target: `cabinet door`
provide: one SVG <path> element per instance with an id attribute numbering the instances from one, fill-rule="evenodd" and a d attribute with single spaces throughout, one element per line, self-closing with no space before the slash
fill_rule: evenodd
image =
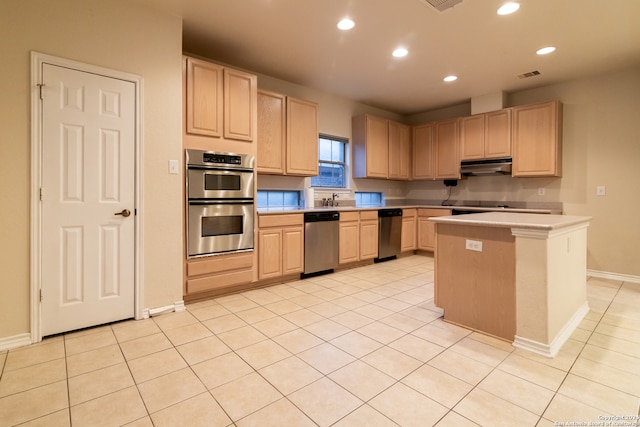
<path id="1" fill-rule="evenodd" d="M 427 124 L 413 127 L 413 179 L 434 179 L 434 157 L 433 124 Z"/>
<path id="2" fill-rule="evenodd" d="M 378 219 L 372 220 L 360 221 L 360 260 L 371 259 L 377 257 L 378 253 Z"/>
<path id="3" fill-rule="evenodd" d="M 367 116 L 366 125 L 366 161 L 367 177 L 384 178 L 388 178 L 388 158 L 389 154 L 388 149 L 388 120 L 371 116 Z"/>
<path id="4" fill-rule="evenodd" d="M 282 248 L 283 252 L 283 274 L 299 273 L 303 271 L 304 261 L 304 231 L 303 227 L 292 227 L 283 229 L 283 244 Z"/>
<path id="5" fill-rule="evenodd" d="M 228 139 L 233 139 L 251 142 L 254 138 L 254 125 L 256 121 L 256 109 L 255 109 L 257 94 L 257 76 L 236 70 L 225 68 L 224 71 L 224 137 Z"/>
<path id="6" fill-rule="evenodd" d="M 411 127 L 395 122 L 389 121 L 389 127 L 388 150 L 389 155 L 388 166 L 388 177 L 392 179 L 408 180 L 410 177 L 410 161 L 411 139 Z"/>
<path id="7" fill-rule="evenodd" d="M 459 141 L 458 136 L 458 119 L 453 119 L 435 123 L 435 156 L 436 160 L 435 179 L 456 179 L 460 178 L 460 164 L 458 152 Z"/>
<path id="8" fill-rule="evenodd" d="M 308 101 L 287 97 L 287 106 L 286 113 L 287 117 L 286 152 L 286 174 L 305 176 L 318 176 L 318 127 L 317 104 Z"/>
<path id="9" fill-rule="evenodd" d="M 461 160 L 482 159 L 485 157 L 484 147 L 485 143 L 485 115 L 482 114 L 462 118 L 460 122 L 460 152 Z"/>
<path id="10" fill-rule="evenodd" d="M 511 109 L 506 109 L 493 112 L 486 113 L 484 142 L 484 157 L 487 158 L 511 157 Z"/>
<path id="11" fill-rule="evenodd" d="M 223 67 L 212 63 L 192 58 L 186 58 L 186 121 L 186 132 L 192 134 L 215 137 L 220 137 L 222 133 L 223 99 Z"/>
<path id="12" fill-rule="evenodd" d="M 358 221 L 351 221 L 349 222 L 341 222 L 339 226 L 339 262 L 340 264 L 358 261 L 359 259 L 359 226 Z"/>
<path id="13" fill-rule="evenodd" d="M 259 137 L 257 143 L 257 166 L 258 172 L 267 173 L 284 174 L 285 146 L 286 139 L 285 134 L 286 130 L 285 97 L 279 94 L 262 91 L 258 91 L 258 133 Z"/>
<path id="14" fill-rule="evenodd" d="M 516 107 L 512 109 L 513 119 L 512 124 L 513 160 L 513 176 L 524 177 L 547 176 L 561 176 L 561 131 L 562 127 L 561 104 L 555 101 L 546 103 Z"/>
<path id="15" fill-rule="evenodd" d="M 259 230 L 259 249 L 258 257 L 259 259 L 259 279 L 264 279 L 282 276 L 282 244 L 283 232 L 281 228 L 269 229 Z"/>
<path id="16" fill-rule="evenodd" d="M 428 220 L 430 217 L 439 216 L 446 216 L 451 215 L 451 211 L 447 209 L 418 209 L 418 249 L 433 251 L 435 250 L 435 223 Z"/>
<path id="17" fill-rule="evenodd" d="M 417 249 L 416 238 L 416 216 L 405 216 L 403 212 L 402 228 L 401 243 L 401 252 L 416 250 Z"/>

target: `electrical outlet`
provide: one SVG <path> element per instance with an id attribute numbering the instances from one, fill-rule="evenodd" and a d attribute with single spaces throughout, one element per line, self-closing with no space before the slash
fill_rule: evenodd
<path id="1" fill-rule="evenodd" d="M 467 238 L 465 248 L 468 250 L 482 252 L 482 243 L 481 241 L 469 240 Z"/>
<path id="2" fill-rule="evenodd" d="M 596 191 L 596 195 L 599 196 L 605 196 L 606 194 L 606 187 L 604 186 L 597 186 Z"/>
<path id="3" fill-rule="evenodd" d="M 540 196 L 544 196 L 545 194 L 545 189 L 544 187 L 540 187 L 539 189 L 538 187 L 538 195 Z"/>
<path id="4" fill-rule="evenodd" d="M 442 189 L 441 191 L 442 195 L 447 195 L 448 191 L 447 189 Z"/>

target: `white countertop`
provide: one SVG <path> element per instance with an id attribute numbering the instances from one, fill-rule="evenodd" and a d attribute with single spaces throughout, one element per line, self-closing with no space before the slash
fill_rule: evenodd
<path id="1" fill-rule="evenodd" d="M 592 217 L 584 216 L 556 215 L 552 214 L 544 215 L 529 213 L 503 212 L 494 212 L 496 211 L 453 216 L 431 217 L 430 221 L 443 224 L 464 225 L 507 228 L 516 228 L 540 230 L 553 230 L 589 222 Z"/>

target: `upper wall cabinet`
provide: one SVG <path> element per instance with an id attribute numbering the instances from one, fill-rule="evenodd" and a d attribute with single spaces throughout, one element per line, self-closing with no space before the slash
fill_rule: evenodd
<path id="1" fill-rule="evenodd" d="M 184 57 L 186 72 L 186 134 L 250 142 L 254 141 L 255 135 L 257 87 L 257 76 L 225 67 L 210 62 L 188 57 Z"/>
<path id="2" fill-rule="evenodd" d="M 505 109 L 497 111 L 465 117 L 460 120 L 460 160 L 470 160 L 485 159 L 507 157 L 511 156 L 511 109 Z"/>
<path id="3" fill-rule="evenodd" d="M 411 165 L 410 161 L 411 143 L 411 127 L 393 121 L 389 121 L 389 131 L 388 152 L 389 156 L 388 165 L 388 176 L 390 179 L 405 180 L 409 180 L 411 175 Z"/>
<path id="4" fill-rule="evenodd" d="M 434 124 L 430 123 L 413 127 L 413 171 L 412 175 L 413 179 L 420 180 L 435 179 L 434 164 L 435 164 L 434 155 Z"/>
<path id="5" fill-rule="evenodd" d="M 413 136 L 414 158 L 413 179 L 420 180 L 458 179 L 460 175 L 458 119 L 450 119 L 437 122 L 413 127 Z"/>
<path id="6" fill-rule="evenodd" d="M 305 176 L 316 176 L 318 172 L 318 113 L 317 104 L 312 102 L 294 98 L 271 92 L 263 91 L 258 91 L 258 127 L 257 168 L 259 173 Z"/>
<path id="7" fill-rule="evenodd" d="M 408 126 L 382 118 L 365 114 L 352 118 L 353 158 L 353 178 L 375 178 L 408 180 L 410 176 L 410 158 L 411 134 Z"/>
<path id="8" fill-rule="evenodd" d="M 513 149 L 513 163 L 512 176 L 517 177 L 561 176 L 562 156 L 562 104 L 557 101 L 538 104 L 513 107 L 512 135 Z"/>
<path id="9" fill-rule="evenodd" d="M 388 120 L 383 118 L 367 115 L 356 116 L 352 120 L 353 156 L 353 178 L 388 178 Z"/>
<path id="10" fill-rule="evenodd" d="M 290 175 L 309 176 L 318 176 L 318 108 L 316 103 L 291 97 L 287 97 L 287 120 L 286 173 Z"/>
<path id="11" fill-rule="evenodd" d="M 460 179 L 459 139 L 458 119 L 439 121 L 435 123 L 435 137 L 434 141 L 435 149 L 435 179 Z"/>

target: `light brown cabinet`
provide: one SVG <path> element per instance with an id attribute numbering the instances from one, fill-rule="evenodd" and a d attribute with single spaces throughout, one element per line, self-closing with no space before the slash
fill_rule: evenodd
<path id="1" fill-rule="evenodd" d="M 504 109 L 497 111 L 465 117 L 460 120 L 460 160 L 466 160 L 485 159 L 507 157 L 511 156 L 511 109 Z"/>
<path id="2" fill-rule="evenodd" d="M 257 95 L 258 105 L 258 133 L 259 137 L 257 147 L 257 170 L 262 173 L 281 174 L 285 174 L 286 138 L 286 97 L 280 94 L 269 92 L 259 90 Z"/>
<path id="3" fill-rule="evenodd" d="M 257 90 L 257 76 L 195 58 L 184 57 L 185 64 L 186 98 L 186 134 L 252 142 L 255 137 Z"/>
<path id="4" fill-rule="evenodd" d="M 290 274 L 303 272 L 304 254 L 304 237 L 303 214 L 287 214 L 285 215 L 267 215 L 259 216 L 258 245 L 258 280 L 275 278 Z"/>
<path id="5" fill-rule="evenodd" d="M 236 286 L 250 284 L 254 279 L 254 253 L 240 253 L 200 258 L 186 261 L 186 276 L 184 293 L 187 300 L 191 296 L 224 292 L 228 289 Z"/>
<path id="6" fill-rule="evenodd" d="M 417 213 L 417 209 L 403 209 L 402 223 L 401 240 L 401 252 L 413 251 L 417 249 L 417 242 L 416 235 L 417 227 L 416 223 Z"/>
<path id="7" fill-rule="evenodd" d="M 435 123 L 435 134 L 434 138 L 435 154 L 435 179 L 460 179 L 459 141 L 458 128 L 459 119 L 452 119 L 450 120 L 440 121 Z"/>
<path id="8" fill-rule="evenodd" d="M 430 217 L 451 215 L 451 210 L 447 209 L 418 209 L 418 241 L 417 245 L 419 250 L 435 251 L 435 223 L 428 221 Z"/>
<path id="9" fill-rule="evenodd" d="M 365 114 L 352 118 L 353 178 L 375 178 L 405 180 L 410 179 L 411 173 L 410 153 L 411 149 L 411 130 L 409 126 L 382 118 Z"/>
<path id="10" fill-rule="evenodd" d="M 434 142 L 433 137 L 434 125 L 430 123 L 413 127 L 413 171 L 412 175 L 413 179 L 420 180 L 435 179 L 434 164 Z"/>
<path id="11" fill-rule="evenodd" d="M 375 258 L 378 256 L 378 213 L 375 211 L 345 212 L 341 212 L 339 224 L 339 263 L 343 264 Z"/>
<path id="12" fill-rule="evenodd" d="M 451 119 L 413 127 L 413 148 L 414 154 L 413 163 L 413 179 L 419 180 L 460 179 L 459 148 L 458 119 Z"/>
<path id="13" fill-rule="evenodd" d="M 360 211 L 360 222 L 359 226 L 360 240 L 359 259 L 364 260 L 376 258 L 378 255 L 378 239 L 379 235 L 378 226 L 378 212 L 374 210 L 375 211 Z"/>
<path id="14" fill-rule="evenodd" d="M 356 116 L 352 120 L 353 166 L 353 178 L 388 178 L 389 134 L 389 120 L 369 115 Z"/>
<path id="15" fill-rule="evenodd" d="M 358 261 L 359 259 L 360 242 L 359 235 L 359 212 L 341 212 L 339 223 L 339 264 L 343 264 Z"/>
<path id="16" fill-rule="evenodd" d="M 298 99 L 267 91 L 258 91 L 258 132 L 260 136 L 257 149 L 257 171 L 262 173 L 303 176 L 316 176 L 318 172 L 318 115 L 317 104 L 309 101 Z"/>
<path id="17" fill-rule="evenodd" d="M 512 176 L 519 177 L 561 176 L 562 160 L 562 104 L 557 101 L 515 107 L 511 110 L 513 115 L 512 122 L 513 163 Z"/>
<path id="18" fill-rule="evenodd" d="M 317 104 L 309 101 L 287 97 L 287 117 L 286 172 L 288 175 L 309 176 L 318 176 L 318 123 Z"/>
<path id="19" fill-rule="evenodd" d="M 388 136 L 389 134 L 388 147 L 388 175 L 389 179 L 404 180 L 409 180 L 411 176 L 411 163 L 410 159 L 411 145 L 411 127 L 393 121 L 389 121 Z"/>

